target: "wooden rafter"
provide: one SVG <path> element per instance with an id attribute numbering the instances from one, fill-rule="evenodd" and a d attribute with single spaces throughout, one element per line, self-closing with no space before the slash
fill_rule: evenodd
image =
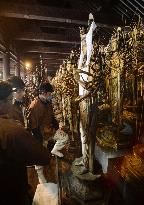
<path id="1" fill-rule="evenodd" d="M 16 40 L 34 41 L 49 42 L 65 43 L 68 44 L 80 44 L 80 37 L 74 38 L 75 37 L 71 37 L 67 35 L 67 36 L 56 34 L 55 35 L 51 34 L 44 33 L 40 32 L 42 33 L 24 32 L 26 33 L 22 33 L 16 36 L 15 39 Z"/>
<path id="2" fill-rule="evenodd" d="M 89 13 L 85 11 L 77 9 L 71 9 L 59 8 L 53 7 L 43 6 L 36 4 L 32 5 L 24 4 L 4 3 L 4 4 L 0 9 L 0 16 L 5 17 L 27 19 L 32 20 L 36 20 L 53 22 L 66 23 L 70 24 L 87 25 L 87 21 Z M 97 25 L 100 24 L 100 26 L 107 26 L 113 22 L 117 25 L 121 22 L 121 18 L 117 18 L 117 17 L 110 13 L 109 14 L 105 13 L 97 12 L 94 14 L 96 21 Z"/>

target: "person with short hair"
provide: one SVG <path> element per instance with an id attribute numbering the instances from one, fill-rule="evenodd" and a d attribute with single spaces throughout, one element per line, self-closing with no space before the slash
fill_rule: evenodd
<path id="1" fill-rule="evenodd" d="M 11 109 L 13 96 L 12 95 L 13 90 L 11 86 L 8 82 L 0 82 L 0 204 L 3 205 L 13 204 L 14 205 L 29 205 L 29 200 L 27 192 L 28 187 L 27 180 L 27 173 L 26 166 L 30 166 L 35 164 L 40 165 L 45 165 L 49 164 L 50 154 L 48 150 L 44 147 L 23 127 L 21 123 L 9 117 L 9 110 Z"/>
<path id="2" fill-rule="evenodd" d="M 29 126 L 28 127 L 31 131 L 32 132 L 34 137 L 36 138 L 39 143 L 43 144 L 43 146 L 47 147 L 48 143 L 48 141 L 52 141 L 55 130 L 58 129 L 58 124 L 54 116 L 52 102 L 52 92 L 54 91 L 52 85 L 48 82 L 44 82 L 42 83 L 41 83 L 38 89 L 38 97 L 35 98 L 31 103 L 29 109 L 29 114 L 28 121 Z M 46 183 L 46 181 L 45 177 L 43 173 L 43 167 L 41 166 L 35 166 L 36 171 L 37 171 L 39 183 Z"/>
<path id="3" fill-rule="evenodd" d="M 29 127 L 32 132 L 34 136 L 40 143 L 44 143 L 49 141 L 53 135 L 53 131 L 54 125 L 53 126 L 54 116 L 52 102 L 52 96 L 53 88 L 51 84 L 47 82 L 43 82 L 45 83 L 41 83 L 38 89 L 39 94 L 31 103 L 29 109 L 29 118 L 28 116 L 29 123 Z"/>
<path id="4" fill-rule="evenodd" d="M 24 104 L 25 86 L 24 82 L 23 81 L 20 77 L 16 76 L 11 76 L 7 81 L 10 83 L 14 91 L 13 94 L 13 105 L 11 110 L 9 114 L 11 118 L 12 118 L 19 121 L 20 122 L 24 125 L 25 125 L 24 113 L 25 109 Z"/>

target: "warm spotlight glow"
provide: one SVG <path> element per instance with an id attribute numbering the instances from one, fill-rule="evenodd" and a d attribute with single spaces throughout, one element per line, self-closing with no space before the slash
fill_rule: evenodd
<path id="1" fill-rule="evenodd" d="M 31 63 L 29 62 L 27 62 L 25 63 L 26 69 L 29 69 L 31 67 Z"/>

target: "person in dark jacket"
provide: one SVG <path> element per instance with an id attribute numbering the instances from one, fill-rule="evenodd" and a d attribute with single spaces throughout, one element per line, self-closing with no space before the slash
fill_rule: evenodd
<path id="1" fill-rule="evenodd" d="M 30 166 L 35 164 L 40 165 L 45 165 L 49 164 L 50 156 L 49 151 L 38 142 L 22 125 L 22 124 L 15 120 L 10 118 L 8 114 L 10 109 L 12 105 L 12 100 L 13 98 L 12 93 L 12 89 L 11 85 L 4 81 L 0 83 L 0 205 L 7 205 L 11 204 L 16 205 L 29 205 L 27 190 L 27 175 L 26 166 Z"/>
<path id="2" fill-rule="evenodd" d="M 11 110 L 10 113 L 9 113 L 12 118 L 19 121 L 24 125 L 25 125 L 24 114 L 24 109 L 25 111 L 24 104 L 25 87 L 25 85 L 23 81 L 20 77 L 16 76 L 11 76 L 7 81 L 10 83 L 14 91 L 13 94 L 13 105 Z"/>

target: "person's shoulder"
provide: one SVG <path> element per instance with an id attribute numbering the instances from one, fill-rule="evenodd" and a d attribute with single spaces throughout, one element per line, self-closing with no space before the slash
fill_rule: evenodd
<path id="1" fill-rule="evenodd" d="M 9 118 L 5 118 L 7 119 L 0 119 L 0 124 L 2 125 L 2 129 L 6 132 L 8 133 L 8 132 L 12 134 L 13 133 L 20 131 L 24 132 L 26 130 L 22 124 L 17 120 Z"/>
<path id="2" fill-rule="evenodd" d="M 25 144 L 26 139 L 29 139 L 30 135 L 30 134 L 24 127 L 24 126 L 17 121 L 13 119 L 0 119 L 0 140 L 3 142 L 1 143 L 5 142 L 6 146 L 10 148 L 11 147 L 20 146 L 18 145 L 22 146 L 24 142 Z"/>
<path id="3" fill-rule="evenodd" d="M 15 136 L 17 138 L 28 137 L 30 134 L 26 129 L 22 123 L 20 121 L 11 119 L 9 122 L 11 130 L 9 128 L 9 134 Z"/>

